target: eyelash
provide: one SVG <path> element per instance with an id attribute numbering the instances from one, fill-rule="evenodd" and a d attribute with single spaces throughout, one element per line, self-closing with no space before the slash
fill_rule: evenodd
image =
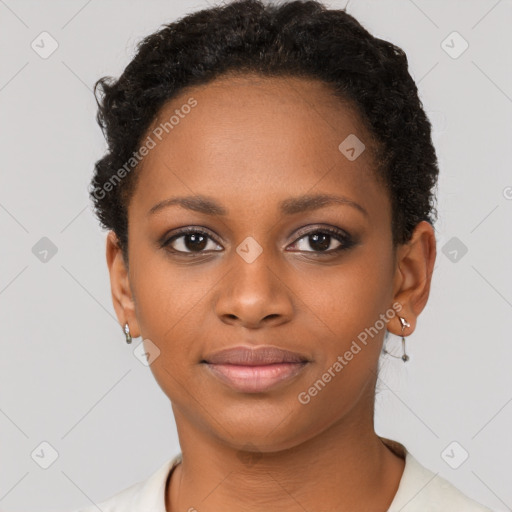
<path id="1" fill-rule="evenodd" d="M 300 252 L 304 252 L 322 256 L 335 254 L 351 248 L 355 243 L 351 237 L 344 232 L 335 228 L 324 227 L 310 230 L 300 235 L 291 245 L 295 245 L 299 241 L 309 236 L 316 234 L 325 234 L 333 237 L 342 244 L 335 249 L 333 249 L 326 251 L 297 251 Z M 172 242 L 188 234 L 198 234 L 206 237 L 212 240 L 219 245 L 220 245 L 210 234 L 202 229 L 194 227 L 188 227 L 182 229 L 170 237 L 166 239 L 160 244 L 162 248 L 165 248 L 174 254 L 199 256 L 208 253 L 203 251 L 193 252 L 195 251 L 181 251 L 173 249 L 170 245 Z M 216 253 L 221 251 L 212 251 Z"/>

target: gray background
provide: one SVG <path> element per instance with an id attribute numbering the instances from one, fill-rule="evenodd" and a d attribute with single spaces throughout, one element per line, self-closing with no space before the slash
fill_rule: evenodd
<path id="1" fill-rule="evenodd" d="M 133 56 L 136 42 L 165 23 L 208 4 L 200 1 L 46 1 L 0 0 L 0 106 L 1 110 L 0 267 L 0 509 L 4 511 L 66 511 L 101 500 L 146 477 L 179 450 L 170 403 L 155 382 L 150 371 L 132 354 L 140 339 L 127 346 L 112 307 L 105 255 L 105 237 L 91 211 L 86 189 L 95 163 L 106 146 L 95 120 L 96 108 L 91 89 L 94 81 L 105 74 L 117 76 Z M 465 493 L 498 511 L 512 510 L 512 381 L 511 362 L 512 262 L 511 222 L 512 206 L 511 145 L 512 128 L 511 1 L 354 0 L 347 7 L 370 31 L 401 46 L 408 54 L 412 74 L 419 85 L 422 99 L 434 126 L 434 138 L 440 162 L 438 252 L 430 300 L 408 342 L 409 364 L 388 357 L 383 367 L 376 407 L 376 432 L 400 441 L 426 466 L 455 484 Z M 46 30 L 60 46 L 44 60 L 30 46 Z M 42 237 L 48 237 L 58 250 L 43 263 L 36 255 Z M 469 43 L 469 48 L 455 59 L 463 40 L 448 38 L 450 57 L 441 44 L 455 30 Z M 50 443 L 59 456 L 47 470 L 40 466 L 52 453 L 42 442 Z M 400 339 L 390 335 L 389 344 L 399 351 Z M 450 467 L 459 463 L 466 450 L 470 457 L 456 469 Z M 345 2 L 325 2 L 334 7 L 344 7 Z"/>

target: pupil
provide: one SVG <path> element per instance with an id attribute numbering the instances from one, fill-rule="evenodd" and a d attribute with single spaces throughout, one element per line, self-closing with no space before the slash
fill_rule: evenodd
<path id="1" fill-rule="evenodd" d="M 185 244 L 187 248 L 188 249 L 193 251 L 196 250 L 203 250 L 206 245 L 206 237 L 200 234 L 190 234 L 185 237 Z"/>
<path id="2" fill-rule="evenodd" d="M 312 234 L 314 235 L 310 235 L 310 246 L 315 249 L 315 248 L 321 250 L 322 251 L 326 250 L 329 247 L 330 243 L 330 235 L 326 234 Z M 318 242 L 321 237 L 322 241 Z M 311 243 L 311 240 L 313 240 L 313 243 Z M 316 248 L 315 246 L 317 243 Z"/>

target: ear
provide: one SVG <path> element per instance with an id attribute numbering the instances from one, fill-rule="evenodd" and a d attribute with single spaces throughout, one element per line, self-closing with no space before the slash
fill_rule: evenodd
<path id="1" fill-rule="evenodd" d="M 402 327 L 398 316 L 403 318 L 411 325 L 403 330 L 404 336 L 411 334 L 415 330 L 417 318 L 424 308 L 428 300 L 436 255 L 436 241 L 433 227 L 428 221 L 421 221 L 417 225 L 409 242 L 400 246 L 396 253 L 396 269 L 394 281 L 394 302 L 400 303 L 402 308 L 398 311 L 398 315 L 389 321 L 388 330 L 399 336 L 402 334 Z"/>
<path id="2" fill-rule="evenodd" d="M 140 331 L 135 312 L 135 304 L 130 287 L 128 269 L 123 257 L 121 249 L 117 237 L 113 231 L 109 231 L 106 241 L 106 255 L 107 263 L 110 275 L 111 291 L 114 308 L 118 319 L 124 331 L 124 324 L 128 323 L 130 330 L 131 336 L 135 338 L 140 336 Z"/>

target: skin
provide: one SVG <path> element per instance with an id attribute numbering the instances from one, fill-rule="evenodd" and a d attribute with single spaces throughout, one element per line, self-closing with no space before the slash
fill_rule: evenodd
<path id="1" fill-rule="evenodd" d="M 129 266 L 124 261 L 113 231 L 107 235 L 107 257 L 114 307 L 121 326 L 128 322 L 132 334 L 154 343 L 161 351 L 150 367 L 159 385 L 171 401 L 184 461 L 174 469 L 166 489 L 167 511 L 268 511 L 269 503 L 275 511 L 385 511 L 393 500 L 404 468 L 404 461 L 384 445 L 374 431 L 374 404 L 378 362 L 386 329 L 397 336 L 402 333 L 399 318 L 395 315 L 307 405 L 299 402 L 297 396 L 310 388 L 365 329 L 370 327 L 395 303 L 401 304 L 400 315 L 410 323 L 403 335 L 410 336 L 427 302 L 437 245 L 431 224 L 419 222 L 409 243 L 393 248 L 391 232 L 391 204 L 385 188 L 374 176 L 376 165 L 370 135 L 353 109 L 335 97 L 324 83 L 300 78 L 266 78 L 249 75 L 241 77 L 225 76 L 205 86 L 191 88 L 165 105 L 148 133 L 193 97 L 199 102 L 144 159 L 136 188 L 128 207 Z M 261 394 L 235 391 L 215 378 L 200 361 L 209 353 L 232 346 L 267 344 L 304 354 L 310 361 L 296 377 Z M 347 204 L 333 204 L 314 210 L 285 215 L 279 212 L 280 201 L 317 192 L 344 196 L 364 207 L 366 214 Z M 209 215 L 174 205 L 148 216 L 148 211 L 157 203 L 170 197 L 202 194 L 218 201 L 228 212 L 226 216 Z M 329 226 L 345 230 L 356 243 L 341 252 L 324 253 L 307 237 Z M 171 243 L 176 250 L 189 251 L 179 256 L 157 242 L 185 226 L 204 227 L 212 236 L 197 254 L 186 235 Z M 355 161 L 349 161 L 337 147 L 351 133 L 366 144 L 366 149 Z M 264 251 L 250 264 L 235 250 L 250 235 Z M 331 236 L 328 251 L 344 245 Z"/>

